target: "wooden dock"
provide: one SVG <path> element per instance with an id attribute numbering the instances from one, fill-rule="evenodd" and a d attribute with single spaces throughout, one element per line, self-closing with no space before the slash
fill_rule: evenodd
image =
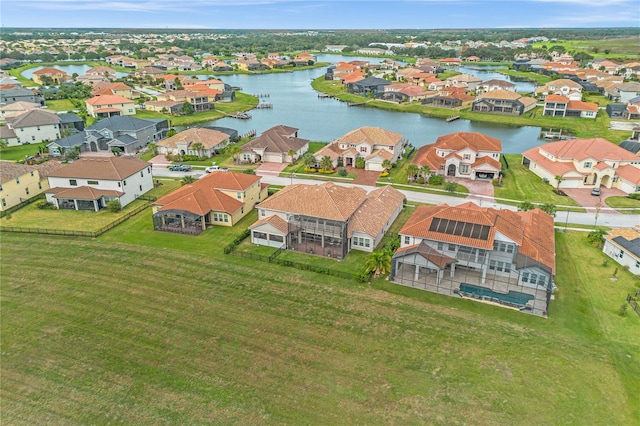
<path id="1" fill-rule="evenodd" d="M 244 119 L 250 119 L 251 117 L 251 115 L 247 113 L 243 112 L 238 112 L 230 116 L 231 118 Z"/>
<path id="2" fill-rule="evenodd" d="M 318 93 L 318 98 L 332 98 L 334 97 L 328 94 L 322 93 Z"/>
<path id="3" fill-rule="evenodd" d="M 273 108 L 273 104 L 269 103 L 258 103 L 255 108 L 258 109 L 271 109 Z"/>
<path id="4" fill-rule="evenodd" d="M 446 122 L 450 122 L 460 119 L 460 115 L 454 115 L 456 116 L 451 116 L 447 118 L 446 117 Z"/>
<path id="5" fill-rule="evenodd" d="M 350 107 L 355 106 L 359 106 L 364 105 L 368 102 L 349 102 L 347 105 Z"/>

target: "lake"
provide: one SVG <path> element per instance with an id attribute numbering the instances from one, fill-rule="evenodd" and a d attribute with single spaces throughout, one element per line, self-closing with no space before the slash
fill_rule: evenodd
<path id="1" fill-rule="evenodd" d="M 503 152 L 518 154 L 543 143 L 539 127 L 522 127 L 458 120 L 448 123 L 444 120 L 411 113 L 403 113 L 363 107 L 349 107 L 346 103 L 328 98 L 319 98 L 317 93 L 311 86 L 311 81 L 325 73 L 325 68 L 288 73 L 249 75 L 242 74 L 217 77 L 230 85 L 241 87 L 243 92 L 250 94 L 269 94 L 261 102 L 273 104 L 273 109 L 255 109 L 250 112 L 252 118 L 247 120 L 225 118 L 203 124 L 206 125 L 229 127 L 237 130 L 241 134 L 254 130 L 259 134 L 267 129 L 280 124 L 299 128 L 299 137 L 315 141 L 329 142 L 358 127 L 367 126 L 381 127 L 401 134 L 413 145 L 417 147 L 434 142 L 439 136 L 460 131 L 480 132 L 501 139 L 503 146 Z M 322 54 L 317 57 L 320 62 L 336 63 L 340 61 L 367 60 L 374 64 L 381 62 L 384 58 L 376 58 Z M 508 76 L 504 76 L 479 66 L 460 67 L 461 72 L 481 72 L 486 74 L 473 74 L 483 79 L 498 78 L 509 80 Z M 70 74 L 74 73 L 83 74 L 92 67 L 87 65 L 64 65 L 55 67 Z M 40 67 L 25 71 L 23 75 L 28 78 Z"/>

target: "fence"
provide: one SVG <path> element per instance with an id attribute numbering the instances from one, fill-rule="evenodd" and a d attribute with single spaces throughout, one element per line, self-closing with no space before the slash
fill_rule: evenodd
<path id="1" fill-rule="evenodd" d="M 628 293 L 627 300 L 628 304 L 631 305 L 632 309 L 640 316 L 640 308 L 638 304 L 637 300 L 640 295 L 640 290 L 636 290 L 636 291 L 635 295 L 629 294 Z"/>
<path id="2" fill-rule="evenodd" d="M 101 228 L 95 231 L 65 230 L 56 229 L 36 228 L 23 227 L 3 226 L 0 227 L 0 232 L 26 233 L 69 236 L 75 236 L 96 238 L 135 215 L 143 211 L 150 206 L 147 204 L 138 207 L 134 209 Z"/>
<path id="3" fill-rule="evenodd" d="M 23 201 L 16 205 L 1 211 L 0 212 L 0 218 L 4 217 L 9 214 L 14 212 L 27 205 L 37 200 L 41 199 L 45 199 L 45 197 L 44 193 L 41 193 L 27 200 Z"/>
<path id="4" fill-rule="evenodd" d="M 250 235 L 250 230 L 247 229 L 244 233 L 239 236 L 234 241 L 224 248 L 224 253 L 236 256 L 264 262 L 271 263 L 287 267 L 292 267 L 300 270 L 304 270 L 318 273 L 339 278 L 350 279 L 362 282 L 367 282 L 370 277 L 370 273 L 352 273 L 314 265 L 289 260 L 279 259 L 278 257 L 285 249 L 281 247 L 276 250 L 269 256 L 243 252 L 236 252 L 235 249 L 242 241 Z"/>

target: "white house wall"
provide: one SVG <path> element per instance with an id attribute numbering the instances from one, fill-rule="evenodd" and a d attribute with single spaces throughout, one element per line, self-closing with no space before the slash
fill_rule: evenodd
<path id="1" fill-rule="evenodd" d="M 628 267 L 630 272 L 636 275 L 640 275 L 640 266 L 638 263 L 640 259 L 635 256 L 624 249 L 618 246 L 614 243 L 607 239 L 605 241 L 603 251 L 606 255 L 610 257 L 622 266 Z"/>

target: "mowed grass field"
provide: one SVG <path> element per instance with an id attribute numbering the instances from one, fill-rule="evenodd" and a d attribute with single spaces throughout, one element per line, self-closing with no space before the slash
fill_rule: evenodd
<path id="1" fill-rule="evenodd" d="M 233 238 L 229 230 L 209 230 L 198 237 L 134 233 L 141 227 L 151 225 L 148 210 L 98 239 L 9 234 L 1 234 L 0 294 L 2 329 L 1 373 L 2 424 L 62 424 L 517 424 L 634 425 L 640 421 L 637 396 L 640 392 L 640 318 L 630 310 L 625 317 L 617 314 L 627 292 L 634 288 L 635 279 L 621 269 L 613 283 L 614 262 L 602 266 L 605 255 L 586 244 L 585 234 L 558 233 L 557 289 L 548 320 L 497 307 L 438 295 L 391 284 L 383 279 L 364 284 L 223 255 L 222 247 Z"/>

